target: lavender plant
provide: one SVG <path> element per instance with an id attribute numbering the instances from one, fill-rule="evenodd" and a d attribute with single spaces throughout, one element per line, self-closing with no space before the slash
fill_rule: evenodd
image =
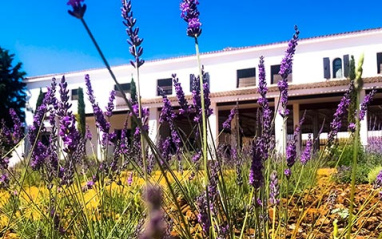
<path id="1" fill-rule="evenodd" d="M 148 109 L 141 106 L 139 88 L 139 69 L 143 64 L 141 44 L 143 40 L 138 37 L 139 29 L 135 27 L 136 21 L 132 13 L 131 1 L 122 0 L 122 14 L 129 38 L 129 51 L 135 59 L 130 63 L 137 69 L 138 89 L 138 103 L 128 101 L 112 71 L 84 20 L 86 8 L 83 0 L 71 0 L 67 3 L 73 8 L 68 13 L 81 20 L 129 108 L 129 115 L 137 124 L 133 142 L 129 142 L 126 122 L 121 132 L 121 137 L 117 141 L 110 122 L 114 109 L 115 91 L 111 92 L 107 107 L 103 110 L 96 101 L 89 74 L 84 77 L 98 132 L 92 136 L 89 131 L 83 138 L 79 133 L 69 100 L 67 84 L 64 77 L 59 84 L 59 98 L 56 98 L 56 83 L 54 79 L 36 115 L 27 135 L 32 146 L 26 157 L 35 173 L 41 174 L 43 190 L 36 194 L 46 199 L 35 199 L 24 187 L 23 178 L 29 176 L 26 170 L 21 182 L 11 183 L 16 177 L 8 167 L 8 157 L 10 153 L 3 150 L 5 144 L 16 145 L 21 139 L 20 120 L 14 119 L 15 125 L 12 130 L 1 126 L 0 147 L 0 189 L 15 190 L 11 199 L 23 201 L 6 211 L 7 218 L 14 219 L 19 212 L 21 218 L 8 223 L 0 233 L 8 232 L 10 228 L 38 237 L 55 238 L 63 237 L 110 238 L 171 238 L 175 232 L 178 238 L 244 238 L 248 237 L 263 238 L 297 238 L 298 229 L 305 217 L 307 209 L 298 206 L 305 203 L 304 193 L 309 196 L 312 190 L 306 183 L 316 175 L 316 159 L 312 152 L 313 141 L 309 133 L 304 151 L 299 155 L 297 147 L 305 114 L 296 129 L 291 140 L 287 143 L 284 157 L 275 152 L 272 139 L 274 121 L 270 104 L 267 97 L 268 88 L 265 78 L 264 58 L 260 56 L 258 98 L 260 130 L 249 146 L 241 148 L 239 140 L 238 105 L 233 108 L 223 126 L 224 131 L 231 132 L 233 139 L 226 152 L 220 152 L 213 142 L 207 142 L 208 130 L 208 117 L 212 114 L 209 88 L 204 70 L 200 63 L 198 37 L 202 33 L 197 0 L 185 0 L 180 4 L 181 16 L 187 23 L 187 35 L 194 38 L 200 76 L 195 76 L 192 97 L 188 100 L 176 75 L 172 76 L 179 107 L 176 112 L 168 96 L 163 95 L 163 105 L 159 120 L 161 127 L 167 123 L 171 134 L 163 139 L 157 148 L 148 136 Z M 292 71 L 293 57 L 296 49 L 299 32 L 297 28 L 279 68 L 282 79 L 279 83 L 281 110 L 273 109 L 285 119 L 288 115 L 288 76 Z M 332 146 L 347 108 L 349 95 L 353 87 L 352 83 L 340 103 L 331 126 L 328 148 Z M 177 116 L 189 117 L 192 112 L 196 116 L 191 119 L 191 125 L 196 125 L 195 133 L 200 139 L 200 145 L 191 143 L 177 125 Z M 91 143 L 92 138 L 99 142 L 103 152 L 101 158 L 90 159 L 85 153 L 85 142 Z M 190 170 L 178 175 L 170 166 L 173 154 L 177 157 L 179 165 L 183 160 Z M 39 220 L 29 219 L 24 210 L 25 204 L 38 211 Z M 359 112 L 362 117 L 372 97 L 372 93 L 366 97 Z M 293 215 L 296 219 L 296 229 L 291 232 L 288 225 Z M 312 229 L 307 236 L 313 236 L 318 220 L 312 219 Z M 48 144 L 44 144 L 40 135 L 50 132 Z M 381 183 L 380 172 L 374 186 L 379 187 Z M 162 188 L 157 186 L 163 180 L 166 186 Z M 349 220 L 349 232 L 355 220 Z M 329 201 L 319 197 L 318 203 Z M 292 187 L 293 193 L 289 194 L 288 184 Z M 357 82 L 356 89 L 360 89 L 361 82 Z M 145 207 L 140 199 L 144 195 Z M 300 184 L 304 184 L 301 190 L 297 190 Z M 146 185 L 142 191 L 142 180 Z M 231 129 L 233 119 L 235 128 Z M 204 170 L 198 171 L 200 165 Z M 0 202 L 0 213 L 3 209 Z"/>

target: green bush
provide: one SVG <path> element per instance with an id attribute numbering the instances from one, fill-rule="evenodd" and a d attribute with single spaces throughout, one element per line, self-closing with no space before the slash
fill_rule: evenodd
<path id="1" fill-rule="evenodd" d="M 376 166 L 376 167 L 371 169 L 368 174 L 368 180 L 370 184 L 374 183 L 377 177 L 377 176 L 382 169 L 382 166 Z"/>

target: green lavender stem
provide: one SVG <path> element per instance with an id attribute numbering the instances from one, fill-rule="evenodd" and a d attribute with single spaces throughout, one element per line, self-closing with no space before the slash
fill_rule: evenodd
<path id="1" fill-rule="evenodd" d="M 358 156 L 359 144 L 359 135 L 360 131 L 359 127 L 360 123 L 359 117 L 356 117 L 356 129 L 354 142 L 353 147 L 353 160 L 352 167 L 351 182 L 351 186 L 350 207 L 349 212 L 348 225 L 349 225 L 346 238 L 350 239 L 353 223 L 353 214 L 354 206 L 355 186 L 355 181 L 357 165 Z M 357 104 L 357 112 L 359 112 L 360 93 L 361 92 L 357 91 L 356 106 Z"/>

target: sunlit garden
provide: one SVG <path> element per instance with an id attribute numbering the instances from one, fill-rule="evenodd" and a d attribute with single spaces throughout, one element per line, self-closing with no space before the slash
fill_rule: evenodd
<path id="1" fill-rule="evenodd" d="M 143 40 L 139 34 L 139 19 L 134 18 L 131 0 L 122 0 L 122 16 L 127 35 L 132 65 L 136 71 L 136 87 L 128 98 L 91 31 L 91 23 L 85 22 L 86 6 L 83 0 L 68 0 L 68 17 L 76 18 L 90 38 L 112 78 L 118 89 L 111 92 L 108 105 L 100 105 L 92 84 L 92 75 L 83 75 L 86 86 L 83 93 L 86 103 L 92 106 L 97 133 L 92 133 L 77 112 L 73 112 L 65 75 L 60 79 L 53 78 L 33 115 L 33 125 L 25 125 L 12 107 L 0 126 L 0 237 L 5 238 L 137 238 L 141 239 L 180 238 L 242 239 L 247 238 L 312 238 L 322 239 L 359 238 L 382 239 L 382 137 L 371 137 L 367 146 L 362 145 L 360 139 L 360 125 L 377 91 L 373 88 L 366 96 L 361 98 L 364 56 L 350 60 L 349 86 L 339 102 L 335 114 L 330 116 L 330 128 L 324 147 L 314 147 L 320 139 L 309 134 L 300 148 L 301 130 L 306 119 L 304 113 L 282 150 L 277 150 L 275 136 L 275 118 L 281 116 L 286 130 L 290 113 L 288 107 L 288 77 L 291 73 L 295 52 L 298 54 L 299 28 L 295 26 L 280 66 L 278 87 L 280 99 L 274 106 L 270 106 L 264 63 L 268 56 L 261 56 L 258 64 L 258 123 L 255 136 L 247 144 L 240 141 L 240 124 L 237 107 L 232 108 L 222 127 L 224 132 L 229 134 L 231 144 L 216 144 L 211 135 L 210 117 L 212 112 L 206 69 L 209 65 L 202 65 L 199 49 L 202 26 L 199 17 L 198 0 L 183 0 L 180 5 L 180 19 L 185 21 L 186 37 L 192 39 L 190 47 L 195 48 L 195 66 L 200 74 L 192 76 L 192 98 L 187 97 L 175 73 L 171 76 L 177 99 L 174 103 L 163 93 L 163 103 L 159 117 L 159 126 L 170 129 L 170 136 L 154 140 L 149 137 L 150 128 L 148 122 L 150 112 L 141 102 L 140 68 L 144 67 Z M 111 128 L 116 96 L 119 92 L 128 108 L 125 126 L 118 137 Z M 176 121 L 176 117 L 184 117 L 192 130 L 187 134 Z M 350 137 L 339 140 L 338 133 L 345 126 Z M 101 154 L 88 153 L 92 149 L 101 148 Z M 19 158 L 18 162 L 10 166 L 10 158 Z M 22 153 L 18 152 L 21 145 L 28 145 Z M 130 119 L 132 134 L 127 133 Z M 95 138 L 98 145 L 91 144 Z"/>

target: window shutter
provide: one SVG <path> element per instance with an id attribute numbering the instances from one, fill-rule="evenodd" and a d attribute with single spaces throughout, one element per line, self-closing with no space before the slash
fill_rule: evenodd
<path id="1" fill-rule="evenodd" d="M 349 59 L 349 55 L 345 55 L 343 56 L 344 72 L 344 77 L 347 77 L 345 78 L 349 77 L 349 71 L 350 67 L 348 66 L 350 66 Z"/>
<path id="2" fill-rule="evenodd" d="M 326 79 L 330 79 L 330 61 L 328 57 L 324 57 L 326 58 L 323 58 L 323 62 L 324 78 Z"/>
<path id="3" fill-rule="evenodd" d="M 382 52 L 378 53 L 377 54 L 377 73 L 380 74 L 382 73 Z"/>
<path id="4" fill-rule="evenodd" d="M 190 85 L 190 92 L 192 92 L 194 88 L 193 86 L 194 76 L 195 75 L 191 74 L 189 75 Z"/>

